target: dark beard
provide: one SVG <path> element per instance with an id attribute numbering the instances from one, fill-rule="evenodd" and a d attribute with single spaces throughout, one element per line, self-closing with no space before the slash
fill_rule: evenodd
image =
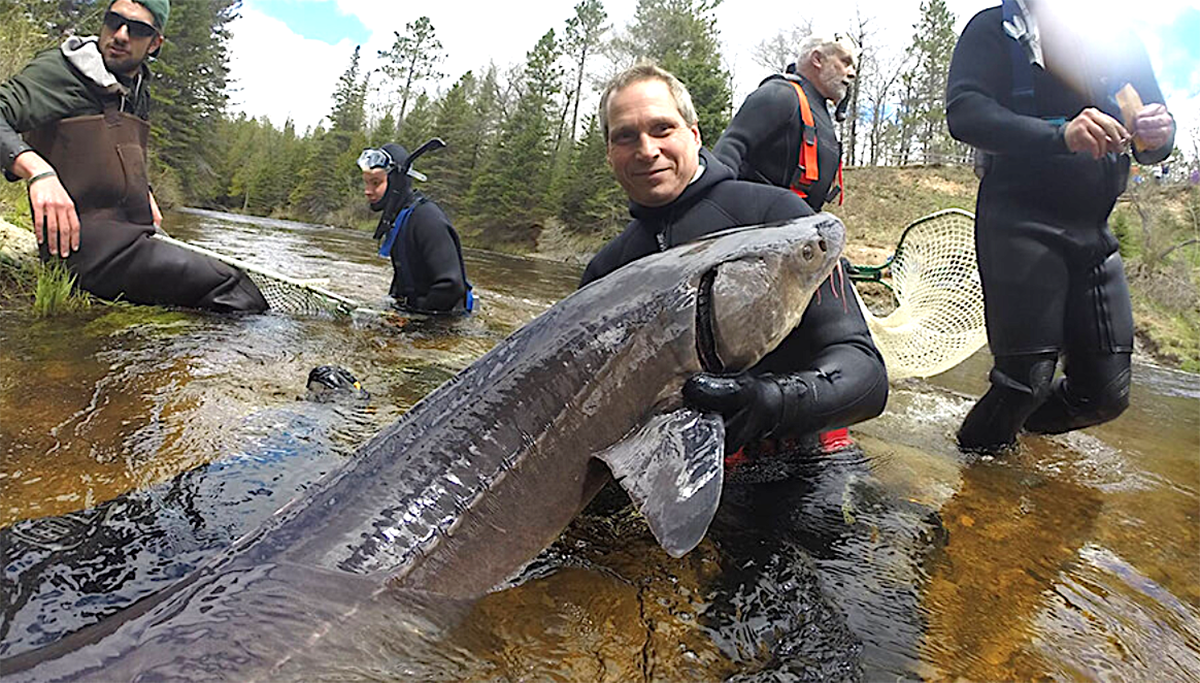
<path id="1" fill-rule="evenodd" d="M 112 59 L 102 53 L 102 58 L 106 68 L 109 72 L 119 76 L 128 77 L 133 75 L 137 72 L 145 58 L 145 55 L 138 57 L 131 53 L 130 56 L 120 60 Z"/>

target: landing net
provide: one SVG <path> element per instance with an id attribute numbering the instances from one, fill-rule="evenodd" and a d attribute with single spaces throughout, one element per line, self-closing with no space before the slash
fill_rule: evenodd
<path id="1" fill-rule="evenodd" d="M 907 227 L 892 259 L 884 266 L 854 268 L 863 275 L 853 277 L 857 280 L 875 280 L 887 286 L 895 297 L 897 308 L 887 316 L 877 317 L 868 309 L 859 295 L 859 302 L 875 342 L 884 358 L 890 381 L 911 377 L 928 377 L 945 371 L 964 361 L 986 343 L 983 294 L 974 247 L 974 214 L 958 209 L 948 209 L 919 219 Z"/>
<path id="2" fill-rule="evenodd" d="M 260 290 L 271 309 L 282 313 L 301 316 L 329 316 L 338 317 L 349 316 L 359 310 L 360 306 L 357 302 L 324 289 L 313 282 L 297 279 L 256 266 L 217 252 L 169 237 L 161 233 L 156 233 L 153 238 L 226 263 L 242 270 Z"/>

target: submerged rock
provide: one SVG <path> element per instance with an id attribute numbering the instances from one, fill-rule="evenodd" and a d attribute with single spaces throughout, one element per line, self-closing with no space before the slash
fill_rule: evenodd
<path id="1" fill-rule="evenodd" d="M 12 224 L 0 218 L 0 263 L 18 267 L 33 267 L 36 263 L 38 258 L 36 237 L 32 231 Z"/>

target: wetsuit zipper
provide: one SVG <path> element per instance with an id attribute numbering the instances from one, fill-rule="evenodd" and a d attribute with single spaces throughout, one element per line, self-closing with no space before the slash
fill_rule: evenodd
<path id="1" fill-rule="evenodd" d="M 663 228 L 655 233 L 657 245 L 659 252 L 665 251 L 671 246 L 670 233 L 674 223 L 674 215 L 675 211 L 673 207 L 668 214 L 667 220 L 663 221 Z"/>

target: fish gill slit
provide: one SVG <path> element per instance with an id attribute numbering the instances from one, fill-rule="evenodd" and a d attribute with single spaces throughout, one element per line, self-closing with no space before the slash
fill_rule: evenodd
<path id="1" fill-rule="evenodd" d="M 697 356 L 703 369 L 708 372 L 724 372 L 724 365 L 718 354 L 716 348 L 715 334 L 713 328 L 713 310 L 712 291 L 718 269 L 712 268 L 702 275 L 698 286 L 695 310 L 695 332 Z"/>

